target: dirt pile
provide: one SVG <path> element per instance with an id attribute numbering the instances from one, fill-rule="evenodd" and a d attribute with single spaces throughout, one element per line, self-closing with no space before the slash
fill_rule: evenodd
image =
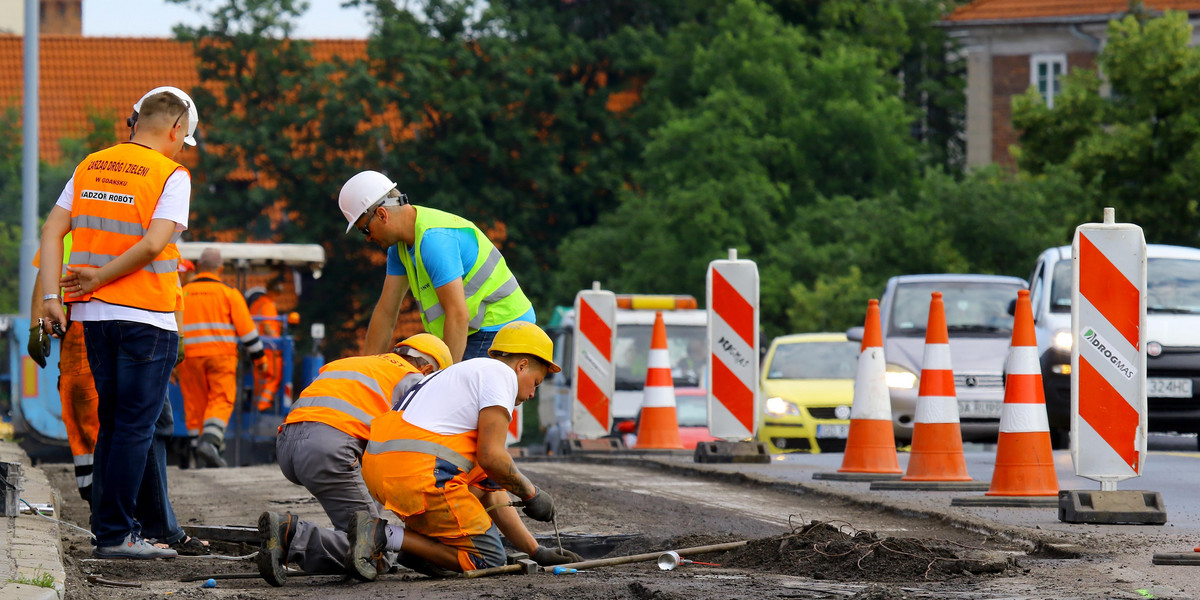
<path id="1" fill-rule="evenodd" d="M 752 541 L 742 548 L 725 554 L 720 561 L 724 566 L 761 570 L 822 580 L 888 582 L 938 581 L 962 575 L 983 575 L 1001 573 L 1012 565 L 1012 560 L 1007 556 L 944 540 L 894 537 L 883 537 L 871 531 L 853 530 L 848 533 L 836 524 L 814 521 L 789 534 Z"/>

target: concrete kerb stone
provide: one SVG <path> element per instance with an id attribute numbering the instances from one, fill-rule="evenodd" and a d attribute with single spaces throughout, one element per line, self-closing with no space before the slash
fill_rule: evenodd
<path id="1" fill-rule="evenodd" d="M 1081 556 L 1077 545 L 1070 541 L 1036 529 L 999 524 L 978 517 L 968 511 L 952 508 L 948 504 L 945 511 L 933 510 L 891 495 L 883 494 L 869 497 L 839 490 L 841 482 L 816 484 L 800 481 L 789 481 L 765 475 L 724 468 L 732 465 L 714 465 L 672 461 L 659 458 L 610 455 L 574 455 L 549 459 L 596 464 L 651 467 L 679 475 L 698 476 L 734 483 L 750 484 L 795 494 L 811 494 L 870 509 L 879 510 L 903 516 L 936 519 L 948 525 L 1025 545 L 1030 553 L 1059 558 L 1075 558 Z M 547 460 L 544 456 L 532 461 Z"/>
<path id="2" fill-rule="evenodd" d="M 0 547 L 3 551 L 3 558 L 0 562 L 0 600 L 60 600 L 64 597 L 66 576 L 61 546 L 61 531 L 58 523 L 34 514 L 23 513 L 16 517 L 7 517 L 4 527 L 0 527 Z M 18 497 L 33 505 L 48 504 L 55 507 L 55 518 L 59 513 L 60 502 L 42 470 L 33 466 L 27 455 L 15 442 L 0 442 L 0 461 L 20 463 L 24 469 Z M 50 588 L 15 581 L 31 581 L 48 577 L 53 578 Z"/>

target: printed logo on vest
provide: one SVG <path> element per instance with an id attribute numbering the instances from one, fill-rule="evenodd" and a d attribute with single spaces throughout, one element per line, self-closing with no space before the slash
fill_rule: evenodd
<path id="1" fill-rule="evenodd" d="M 131 205 L 135 204 L 135 197 L 132 195 L 102 191 L 88 190 L 84 190 L 80 192 L 80 199 L 98 200 L 109 202 L 113 202 L 122 204 Z"/>
<path id="2" fill-rule="evenodd" d="M 1132 380 L 1138 371 L 1127 358 L 1120 353 L 1102 336 L 1092 328 L 1088 326 L 1082 334 L 1083 341 L 1087 343 L 1083 346 L 1091 348 L 1103 357 L 1104 361 L 1109 363 L 1127 380 Z"/>

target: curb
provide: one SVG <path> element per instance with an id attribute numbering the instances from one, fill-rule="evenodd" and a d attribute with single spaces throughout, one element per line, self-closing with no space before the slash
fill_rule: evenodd
<path id="1" fill-rule="evenodd" d="M 23 513 L 15 517 L 7 517 L 0 531 L 0 547 L 4 550 L 0 565 L 0 600 L 63 600 L 66 576 L 61 546 L 61 531 L 58 523 L 34 514 Z M 59 514 L 60 504 L 44 472 L 33 465 L 24 450 L 12 442 L 0 442 L 0 462 L 21 463 L 23 477 L 18 490 L 18 497 L 33 505 L 48 504 L 55 507 L 55 517 Z M 52 588 L 14 582 L 18 580 L 30 580 L 47 576 L 52 577 Z M 28 510 L 23 503 L 20 508 Z"/>

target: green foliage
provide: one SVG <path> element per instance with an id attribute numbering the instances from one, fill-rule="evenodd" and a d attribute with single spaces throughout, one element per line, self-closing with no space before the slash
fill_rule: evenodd
<path id="1" fill-rule="evenodd" d="M 1192 30 L 1185 13 L 1169 12 L 1157 19 L 1131 15 L 1109 24 L 1108 41 L 1097 60 L 1112 93 L 1105 94 L 1097 73 L 1079 69 L 1068 76 L 1052 111 L 1033 90 L 1014 100 L 1013 126 L 1022 132 L 1018 165 L 1033 173 L 1046 173 L 1056 169 L 1077 173 L 1085 192 L 1080 210 L 1086 221 L 1097 221 L 1104 206 L 1116 207 L 1117 220 L 1141 224 L 1149 241 L 1195 245 L 1200 242 L 1200 108 L 1194 101 L 1195 90 L 1200 86 L 1200 49 L 1189 46 Z"/>
<path id="2" fill-rule="evenodd" d="M 55 578 L 52 574 L 39 570 L 31 577 L 19 573 L 14 577 L 10 577 L 8 581 L 12 583 L 37 586 L 37 587 L 50 588 L 54 587 Z"/>

